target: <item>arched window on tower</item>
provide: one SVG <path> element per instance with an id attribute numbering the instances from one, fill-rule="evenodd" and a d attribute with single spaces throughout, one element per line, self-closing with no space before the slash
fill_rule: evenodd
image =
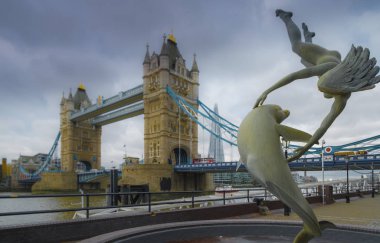
<path id="1" fill-rule="evenodd" d="M 153 143 L 152 141 L 149 145 L 149 157 L 152 158 L 153 156 Z"/>
<path id="2" fill-rule="evenodd" d="M 160 143 L 158 140 L 157 145 L 157 157 L 160 157 Z"/>

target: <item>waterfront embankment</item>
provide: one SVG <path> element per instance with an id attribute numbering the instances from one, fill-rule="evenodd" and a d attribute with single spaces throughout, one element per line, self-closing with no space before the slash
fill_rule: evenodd
<path id="1" fill-rule="evenodd" d="M 336 200 L 334 204 L 323 205 L 320 203 L 311 204 L 318 220 L 326 220 L 338 224 L 361 226 L 372 228 L 380 229 L 380 196 L 378 193 L 373 199 L 370 194 L 363 197 L 352 197 L 349 204 L 345 199 Z M 302 220 L 294 213 L 292 213 L 288 216 L 284 216 L 284 213 L 282 209 L 277 209 L 275 210 L 271 210 L 271 214 L 263 216 L 257 213 L 239 216 L 239 218 L 245 218 L 275 220 L 286 221 L 291 220 L 298 221 Z"/>

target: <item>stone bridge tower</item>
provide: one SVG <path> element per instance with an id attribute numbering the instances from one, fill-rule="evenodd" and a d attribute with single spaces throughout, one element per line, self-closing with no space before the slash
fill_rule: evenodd
<path id="1" fill-rule="evenodd" d="M 169 86 L 178 94 L 182 96 L 186 101 L 196 108 L 199 108 L 197 103 L 199 84 L 199 72 L 195 57 L 190 70 L 186 68 L 186 63 L 178 49 L 176 40 L 173 35 L 169 35 L 167 40 L 165 36 L 159 55 L 154 52 L 150 56 L 148 46 L 143 64 L 144 100 L 144 164 L 128 165 L 123 168 L 123 178 L 119 183 L 132 189 L 134 185 L 147 185 L 152 192 L 159 191 L 208 190 L 212 190 L 213 186 L 212 175 L 203 173 L 177 173 L 173 171 L 176 164 L 187 164 L 192 162 L 192 159 L 198 157 L 198 128 L 196 123 L 191 121 L 189 117 L 179 110 L 179 108 L 166 92 L 166 87 Z"/>
<path id="2" fill-rule="evenodd" d="M 81 84 L 78 88 L 74 96 L 70 93 L 67 98 L 63 97 L 60 104 L 60 122 L 61 144 L 61 173 L 49 172 L 43 172 L 41 175 L 41 180 L 35 183 L 32 187 L 32 191 L 36 192 L 43 191 L 73 191 L 78 189 L 76 172 L 78 170 L 84 171 L 92 169 L 100 169 L 101 141 L 101 127 L 97 127 L 92 125 L 90 120 L 79 122 L 72 122 L 70 119 L 72 111 L 77 111 L 91 105 L 91 103 L 86 93 L 85 87 Z"/>
<path id="3" fill-rule="evenodd" d="M 166 40 L 165 35 L 160 53 L 159 55 L 154 52 L 150 55 L 148 47 L 143 64 L 144 100 L 144 164 L 182 164 L 191 163 L 192 159 L 198 157 L 198 128 L 196 123 L 190 120 L 188 116 L 179 110 L 179 108 L 166 92 L 166 86 L 170 86 L 175 92 L 183 97 L 193 106 L 198 108 L 199 71 L 194 55 L 194 58 L 191 70 L 187 69 L 186 64 L 177 46 L 176 39 L 171 33 Z"/>
<path id="4" fill-rule="evenodd" d="M 73 97 L 70 90 L 69 98 L 62 97 L 60 108 L 60 116 L 61 122 L 60 126 L 61 136 L 61 169 L 65 172 L 73 172 L 77 170 L 81 170 L 100 169 L 101 155 L 101 127 L 92 125 L 90 120 L 75 122 L 70 121 L 71 113 L 87 107 L 91 105 L 91 102 L 87 95 L 85 87 L 81 84 L 78 88 L 74 96 Z"/>

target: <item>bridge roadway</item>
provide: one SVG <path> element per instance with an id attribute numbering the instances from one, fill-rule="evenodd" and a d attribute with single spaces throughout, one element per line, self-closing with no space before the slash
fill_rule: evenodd
<path id="1" fill-rule="evenodd" d="M 324 170 L 346 170 L 346 161 L 348 161 L 349 169 L 360 170 L 371 170 L 373 165 L 374 170 L 380 169 L 380 154 L 369 154 L 367 155 L 359 155 L 344 157 L 346 156 L 337 156 L 334 158 L 329 160 L 325 159 L 324 164 Z M 180 173 L 205 173 L 232 172 L 236 172 L 238 162 L 218 162 L 214 163 L 205 163 L 191 164 L 175 165 L 174 171 Z M 302 158 L 288 164 L 292 171 L 320 171 L 322 167 L 321 157 L 316 157 L 314 158 Z M 237 172 L 245 172 L 247 171 L 244 165 L 242 163 Z"/>
<path id="2" fill-rule="evenodd" d="M 326 156 L 324 163 L 324 170 L 346 170 L 347 162 L 348 160 L 349 170 L 372 170 L 372 166 L 376 170 L 380 170 L 380 154 L 370 154 L 366 155 L 359 155 L 344 157 L 346 156 L 336 156 L 332 159 Z M 217 162 L 215 163 L 203 163 L 191 164 L 175 165 L 174 171 L 178 173 L 208 173 L 231 172 L 247 172 L 246 167 L 242 163 L 237 171 L 238 162 Z M 312 158 L 302 158 L 290 163 L 289 166 L 292 171 L 320 171 L 322 168 L 321 157 L 316 157 Z M 108 170 L 100 170 L 98 171 L 94 171 L 78 173 L 78 183 L 84 183 L 89 182 L 98 178 L 101 176 L 107 175 L 111 172 Z M 19 180 L 19 183 L 26 184 L 31 184 L 39 180 L 40 176 L 36 176 L 30 177 Z M 118 171 L 120 177 L 122 171 Z"/>
<path id="3" fill-rule="evenodd" d="M 100 177 L 101 176 L 110 175 L 110 170 L 97 170 L 99 171 L 95 171 L 85 172 L 77 173 L 78 177 L 78 182 L 80 183 L 84 183 L 92 181 Z M 122 176 L 122 172 L 121 171 L 117 171 L 118 173 L 118 177 L 120 177 Z"/>
<path id="4" fill-rule="evenodd" d="M 118 109 L 124 107 L 127 107 L 106 116 L 103 116 L 96 119 L 93 122 L 94 125 L 102 125 L 106 119 L 117 119 L 118 116 L 120 120 L 127 117 L 130 117 L 144 113 L 143 112 L 143 105 L 136 110 L 136 104 L 129 107 L 126 106 L 133 104 L 143 100 L 143 84 L 129 90 L 120 93 L 107 99 L 102 100 L 100 104 L 97 103 L 86 108 L 81 109 L 80 111 L 74 112 L 71 115 L 71 121 L 76 122 L 87 120 L 98 116 Z M 142 102 L 138 104 L 143 104 Z"/>

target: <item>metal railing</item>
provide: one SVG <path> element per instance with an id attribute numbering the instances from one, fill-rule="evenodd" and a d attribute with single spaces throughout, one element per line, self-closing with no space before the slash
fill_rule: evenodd
<path id="1" fill-rule="evenodd" d="M 85 198 L 85 203 L 82 207 L 44 210 L 23 211 L 3 212 L 0 213 L 0 217 L 5 216 L 28 215 L 34 214 L 57 213 L 68 212 L 85 211 L 87 220 L 89 218 L 91 209 L 92 210 L 120 208 L 135 207 L 146 207 L 148 212 L 152 212 L 152 207 L 160 205 L 175 204 L 182 205 L 187 204 L 193 208 L 198 204 L 209 202 L 221 201 L 223 205 L 235 203 L 241 203 L 245 202 L 248 203 L 253 202 L 258 198 L 264 199 L 265 202 L 269 199 L 273 200 L 277 200 L 271 193 L 264 188 L 256 188 L 254 189 L 242 189 L 230 191 L 231 190 L 217 191 L 189 191 L 167 192 L 131 192 L 109 193 L 95 193 L 73 194 L 24 195 L 0 195 L 0 200 L 7 199 L 15 200 L 19 199 L 38 198 L 78 197 Z M 102 206 L 90 207 L 90 197 L 109 196 L 119 197 L 128 196 L 135 196 L 140 195 L 145 197 L 145 202 L 138 204 L 133 204 L 110 206 Z M 169 195 L 173 196 L 178 195 L 188 195 L 187 199 L 184 198 L 167 201 L 156 201 L 152 198 L 160 195 Z M 196 196 L 209 195 L 214 195 L 210 193 L 219 193 L 223 195 L 219 198 L 196 199 Z M 318 196 L 318 190 L 314 189 L 310 189 L 312 193 L 302 193 L 307 197 Z M 246 193 L 236 196 L 232 196 L 232 193 L 237 191 Z M 354 187 L 350 187 L 350 192 L 357 192 L 358 189 Z M 374 188 L 370 187 L 364 189 L 370 191 Z M 334 188 L 333 192 L 338 192 L 338 189 Z M 345 193 L 344 189 L 340 193 Z M 360 188 L 363 192 L 363 186 Z M 240 201 L 234 201 L 240 199 Z"/>
<path id="2" fill-rule="evenodd" d="M 225 206 L 227 202 L 232 202 L 232 200 L 241 199 L 246 199 L 246 202 L 252 202 L 254 198 L 259 197 L 265 200 L 270 198 L 271 194 L 264 188 L 260 188 L 256 189 L 251 189 L 239 190 L 247 193 L 243 196 L 227 196 L 231 192 L 227 190 L 221 191 L 222 197 L 218 198 L 197 199 L 196 196 L 209 195 L 212 193 L 219 193 L 214 191 L 189 191 L 167 192 L 131 192 L 109 193 L 95 193 L 73 194 L 57 194 L 35 195 L 0 195 L 0 202 L 4 199 L 13 199 L 11 200 L 34 198 L 47 198 L 70 197 L 85 197 L 85 203 L 84 207 L 58 209 L 26 211 L 4 212 L 0 213 L 0 216 L 7 216 L 24 215 L 35 214 L 54 213 L 67 212 L 86 211 L 86 218 L 88 218 L 91 210 L 106 209 L 119 208 L 134 207 L 138 206 L 139 207 L 146 206 L 148 212 L 151 212 L 153 206 L 169 204 L 190 204 L 193 209 L 197 203 L 221 201 Z M 102 206 L 90 207 L 91 197 L 108 196 L 122 197 L 125 196 L 135 196 L 137 195 L 143 196 L 147 199 L 146 202 L 138 204 L 132 204 L 112 206 Z M 184 198 L 167 201 L 155 201 L 151 199 L 160 195 L 168 195 L 172 196 L 179 195 L 187 195 L 189 199 L 184 199 Z M 262 192 L 259 196 L 256 192 Z"/>

